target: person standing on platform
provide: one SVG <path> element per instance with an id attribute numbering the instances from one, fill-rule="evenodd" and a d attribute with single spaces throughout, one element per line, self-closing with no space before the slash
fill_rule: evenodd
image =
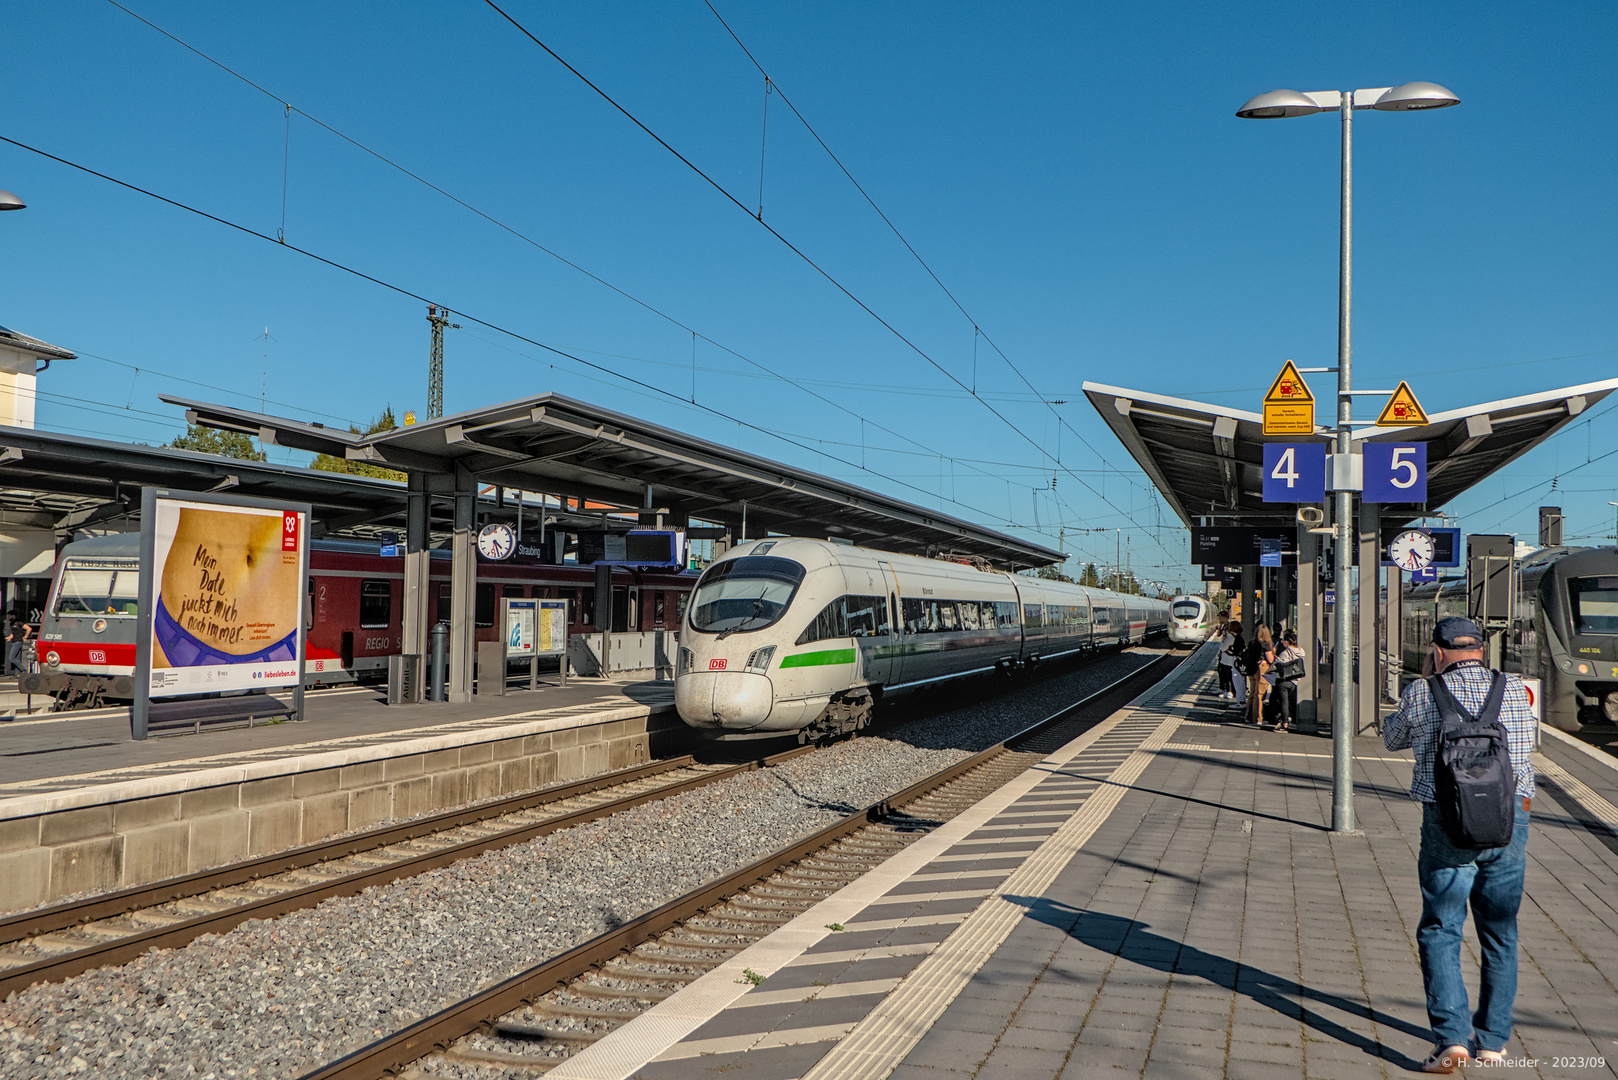
<path id="1" fill-rule="evenodd" d="M 1531 759 L 1536 729 L 1526 690 L 1520 676 L 1506 675 L 1497 721 L 1504 728 L 1515 785 L 1510 840 L 1505 846 L 1484 848 L 1457 846 L 1447 833 L 1434 770 L 1448 768 L 1438 759 L 1444 722 L 1429 679 L 1434 672 L 1458 706 L 1481 720 L 1497 674 L 1483 665 L 1483 632 L 1470 618 L 1446 617 L 1437 622 L 1422 679 L 1409 683 L 1382 733 L 1388 750 L 1413 749 L 1412 799 L 1424 804 L 1417 872 L 1424 905 L 1416 936 L 1435 1048 L 1422 1067 L 1424 1072 L 1447 1074 L 1471 1058 L 1485 1064 L 1504 1063 L 1504 1048 L 1511 1032 L 1517 983 L 1518 911 L 1522 900 L 1534 775 Z M 1468 997 L 1461 970 L 1462 933 L 1470 904 L 1481 946 L 1481 979 L 1478 1009 L 1468 1017 Z"/>
<path id="2" fill-rule="evenodd" d="M 1306 655 L 1298 644 L 1298 636 L 1295 630 L 1286 630 L 1283 635 L 1283 647 L 1275 653 L 1274 666 L 1271 673 L 1274 677 L 1274 686 L 1270 696 L 1274 722 L 1279 730 L 1289 730 L 1296 715 L 1298 684 L 1305 673 Z"/>
<path id="3" fill-rule="evenodd" d="M 1260 624 L 1256 630 L 1253 640 L 1247 644 L 1242 654 L 1241 671 L 1247 682 L 1247 721 L 1256 725 L 1262 724 L 1266 684 L 1264 678 L 1274 657 L 1273 641 L 1269 628 Z"/>
<path id="4" fill-rule="evenodd" d="M 23 659 L 27 644 L 32 634 L 32 627 L 17 617 L 15 613 L 8 613 L 6 617 L 5 634 L 7 645 L 5 673 L 11 675 L 22 673 L 25 667 Z"/>
<path id="5" fill-rule="evenodd" d="M 1242 624 L 1238 621 L 1232 621 L 1229 625 L 1219 661 L 1229 667 L 1232 688 L 1230 708 L 1239 709 L 1245 706 L 1247 685 L 1246 680 L 1239 667 L 1242 655 L 1246 647 L 1246 641 L 1242 632 Z"/>
<path id="6" fill-rule="evenodd" d="M 1231 676 L 1233 659 L 1229 655 L 1228 650 L 1231 643 L 1231 626 L 1228 609 L 1219 612 L 1217 625 L 1210 637 L 1219 642 L 1219 653 L 1217 657 L 1217 672 L 1221 699 L 1230 700 L 1234 695 Z"/>

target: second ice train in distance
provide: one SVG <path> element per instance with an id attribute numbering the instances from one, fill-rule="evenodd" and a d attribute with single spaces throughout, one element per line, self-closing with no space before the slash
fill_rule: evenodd
<path id="1" fill-rule="evenodd" d="M 778 538 L 742 544 L 708 566 L 693 592 L 682 627 L 676 674 L 676 704 L 683 721 L 710 737 L 732 739 L 798 733 L 801 741 L 865 727 L 877 702 L 963 677 L 1019 667 L 1079 652 L 1138 643 L 1169 628 L 1169 605 L 1163 601 L 959 564 L 808 539 Z"/>

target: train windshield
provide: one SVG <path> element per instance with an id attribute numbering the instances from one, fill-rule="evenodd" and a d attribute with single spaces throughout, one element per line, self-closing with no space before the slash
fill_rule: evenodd
<path id="1" fill-rule="evenodd" d="M 766 556 L 745 556 L 713 565 L 704 575 L 694 591 L 690 612 L 690 623 L 694 630 L 713 633 L 759 630 L 772 625 L 784 615 L 805 573 L 803 566 L 788 559 Z"/>
<path id="2" fill-rule="evenodd" d="M 1174 604 L 1172 610 L 1174 617 L 1184 620 L 1197 620 L 1201 614 L 1201 605 L 1194 601 L 1182 601 Z"/>
<path id="3" fill-rule="evenodd" d="M 137 612 L 139 572 L 137 565 L 131 562 L 116 562 L 108 560 L 81 561 L 73 560 L 64 566 L 54 612 L 58 616 L 134 616 Z"/>
<path id="4" fill-rule="evenodd" d="M 1568 582 L 1575 635 L 1618 636 L 1618 576 L 1570 578 Z"/>

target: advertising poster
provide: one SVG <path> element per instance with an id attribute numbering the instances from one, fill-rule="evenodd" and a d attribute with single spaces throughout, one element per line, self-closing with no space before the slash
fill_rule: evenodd
<path id="1" fill-rule="evenodd" d="M 151 698 L 214 692 L 265 689 L 301 685 L 306 587 L 308 510 L 208 501 L 164 494 L 152 500 L 152 511 L 145 527 L 151 530 L 152 556 L 146 567 L 150 580 L 142 595 L 152 597 L 148 624 L 150 665 L 145 677 Z"/>

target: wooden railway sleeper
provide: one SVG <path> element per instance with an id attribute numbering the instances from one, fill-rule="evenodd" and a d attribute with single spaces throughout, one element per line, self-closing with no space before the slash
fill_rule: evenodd
<path id="1" fill-rule="evenodd" d="M 653 982 L 681 985 L 693 982 L 702 977 L 707 972 L 653 972 L 628 966 L 625 962 L 609 961 L 600 968 L 603 974 L 628 981 Z"/>
<path id="2" fill-rule="evenodd" d="M 659 1002 L 673 996 L 676 991 L 656 989 L 640 989 L 606 986 L 581 980 L 567 986 L 567 992 L 576 996 Z"/>

